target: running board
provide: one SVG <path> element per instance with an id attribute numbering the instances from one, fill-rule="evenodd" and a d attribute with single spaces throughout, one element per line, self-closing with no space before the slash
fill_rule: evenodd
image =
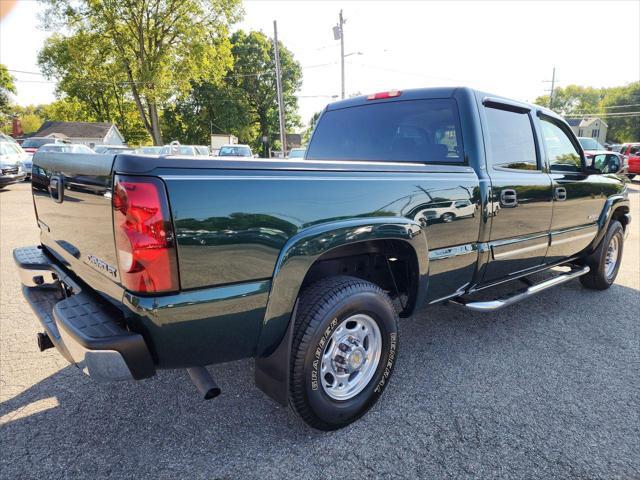
<path id="1" fill-rule="evenodd" d="M 540 283 L 531 285 L 525 290 L 494 300 L 486 301 L 468 302 L 461 298 L 449 300 L 449 302 L 463 307 L 470 310 L 481 312 L 491 312 L 509 306 L 552 287 L 565 283 L 588 273 L 591 269 L 587 266 L 582 267 L 577 267 L 568 272 L 544 281 Z"/>

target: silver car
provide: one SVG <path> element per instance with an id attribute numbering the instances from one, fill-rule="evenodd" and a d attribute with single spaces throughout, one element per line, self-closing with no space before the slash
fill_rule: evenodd
<path id="1" fill-rule="evenodd" d="M 16 142 L 2 140 L 0 143 L 0 188 L 12 183 L 23 181 L 27 176 L 26 166 L 22 164 L 30 158 Z M 32 169 L 29 166 L 29 177 Z"/>

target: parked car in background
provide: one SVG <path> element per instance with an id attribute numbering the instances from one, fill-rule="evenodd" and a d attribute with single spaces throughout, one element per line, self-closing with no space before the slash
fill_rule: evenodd
<path id="1" fill-rule="evenodd" d="M 633 179 L 636 175 L 640 174 L 640 143 L 627 143 L 622 146 L 620 153 L 626 157 L 628 164 L 628 178 Z"/>
<path id="2" fill-rule="evenodd" d="M 178 143 L 174 143 L 161 147 L 159 155 L 172 155 L 195 156 L 210 156 L 209 150 L 207 146 L 199 145 L 182 145 Z"/>
<path id="3" fill-rule="evenodd" d="M 598 170 L 603 174 L 612 174 L 627 175 L 628 166 L 626 157 L 621 154 L 611 151 L 598 151 L 596 152 L 590 151 L 585 153 L 585 158 L 589 166 Z"/>
<path id="4" fill-rule="evenodd" d="M 0 140 L 0 188 L 6 185 L 24 180 L 28 176 L 22 162 L 29 160 L 29 155 L 25 153 L 21 147 L 14 141 Z"/>
<path id="5" fill-rule="evenodd" d="M 24 140 L 22 144 L 22 149 L 27 153 L 32 155 L 42 146 L 46 144 L 70 144 L 71 142 L 67 140 L 57 138 L 39 137 L 32 137 Z"/>
<path id="6" fill-rule="evenodd" d="M 298 148 L 293 148 L 291 149 L 287 158 L 293 159 L 296 158 L 304 158 L 305 153 L 306 151 L 306 147 L 302 147 Z"/>
<path id="7" fill-rule="evenodd" d="M 585 152 L 588 151 L 607 151 L 607 149 L 594 138 L 586 137 L 577 137 L 580 144 Z"/>
<path id="8" fill-rule="evenodd" d="M 620 152 L 623 146 L 623 144 L 611 144 L 607 146 L 608 151 L 609 150 L 617 153 L 621 153 Z"/>
<path id="9" fill-rule="evenodd" d="M 163 147 L 159 146 L 144 146 L 136 149 L 135 152 L 138 154 L 147 154 L 160 155 Z"/>
<path id="10" fill-rule="evenodd" d="M 106 153 L 130 153 L 135 150 L 126 145 L 95 145 L 93 148 L 94 152 L 103 154 Z"/>
<path id="11" fill-rule="evenodd" d="M 42 153 L 45 152 L 55 152 L 72 153 L 76 153 L 95 154 L 96 152 L 89 147 L 85 145 L 81 144 L 45 144 L 38 149 L 38 152 Z"/>
<path id="12" fill-rule="evenodd" d="M 253 158 L 253 154 L 250 147 L 248 145 L 239 144 L 235 145 L 225 145 L 220 147 L 217 157 L 228 157 Z"/>

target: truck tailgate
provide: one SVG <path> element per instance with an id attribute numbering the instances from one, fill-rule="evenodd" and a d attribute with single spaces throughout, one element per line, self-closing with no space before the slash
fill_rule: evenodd
<path id="1" fill-rule="evenodd" d="M 115 155 L 65 153 L 36 153 L 33 160 L 33 171 L 32 188 L 37 219 L 41 232 L 41 242 L 47 249 L 95 290 L 116 301 L 120 301 L 122 291 L 119 285 L 116 251 L 113 232 L 112 209 L 112 168 Z"/>

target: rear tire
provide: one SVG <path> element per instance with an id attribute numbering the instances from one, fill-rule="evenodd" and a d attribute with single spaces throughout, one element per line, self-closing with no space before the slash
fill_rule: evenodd
<path id="1" fill-rule="evenodd" d="M 378 286 L 362 279 L 345 276 L 322 279 L 308 288 L 300 295 L 291 355 L 290 390 L 290 403 L 294 411 L 310 426 L 322 430 L 333 430 L 346 426 L 361 417 L 375 404 L 389 381 L 397 355 L 397 315 L 389 296 Z"/>
<path id="2" fill-rule="evenodd" d="M 607 233 L 598 248 L 587 258 L 586 263 L 591 269 L 589 273 L 580 277 L 580 280 L 583 286 L 589 289 L 600 290 L 606 290 L 613 284 L 617 276 L 619 269 L 623 251 L 624 231 L 621 223 L 616 220 L 611 220 Z"/>

